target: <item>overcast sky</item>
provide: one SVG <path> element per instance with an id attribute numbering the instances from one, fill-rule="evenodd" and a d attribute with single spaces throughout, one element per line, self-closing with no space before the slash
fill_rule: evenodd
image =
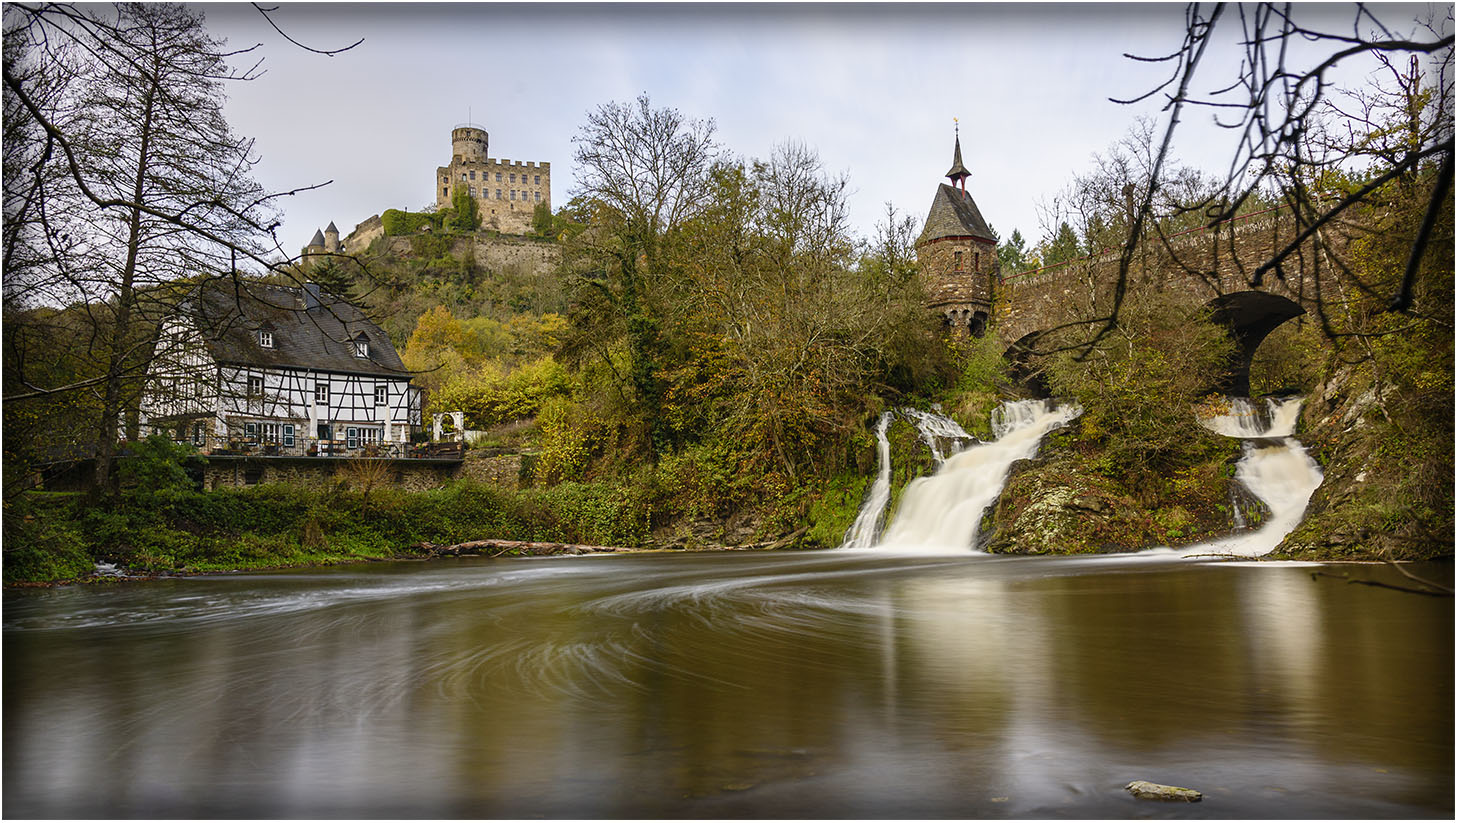
<path id="1" fill-rule="evenodd" d="M 208 27 L 235 48 L 261 43 L 266 73 L 255 82 L 229 85 L 229 118 L 237 133 L 257 138 L 260 183 L 277 191 L 333 180 L 327 187 L 284 200 L 283 247 L 293 253 L 332 219 L 346 236 L 357 223 L 388 208 L 418 209 L 433 200 L 434 170 L 451 158 L 450 129 L 468 120 L 487 128 L 492 157 L 551 163 L 553 207 L 564 205 L 574 192 L 571 138 L 596 106 L 648 94 L 656 107 L 673 106 L 692 118 L 713 118 L 722 147 L 742 157 L 767 157 L 779 141 L 798 140 L 817 150 L 828 171 L 849 174 L 851 214 L 857 234 L 869 235 L 888 201 L 921 223 L 952 159 L 953 118 L 959 118 L 969 189 L 989 222 L 1005 238 L 1018 228 L 1031 244 L 1043 234 L 1036 206 L 1089 166 L 1089 158 L 1126 134 L 1137 115 L 1158 115 L 1158 101 L 1120 106 L 1108 98 L 1138 96 L 1161 81 L 1168 69 L 1121 56 L 1168 54 L 1182 42 L 1183 4 L 675 5 L 284 3 L 273 19 L 293 37 L 314 48 L 338 48 L 363 37 L 363 45 L 331 58 L 290 46 L 248 5 L 206 4 Z M 1175 150 L 1182 161 L 1214 171 L 1230 153 L 1229 133 L 1210 128 L 1208 113 L 1192 116 Z M 1307 12 L 1350 29 L 1352 5 L 1307 6 Z M 1423 6 L 1379 6 L 1383 19 L 1409 28 Z M 1238 58 L 1231 49 L 1207 59 L 1233 77 Z"/>

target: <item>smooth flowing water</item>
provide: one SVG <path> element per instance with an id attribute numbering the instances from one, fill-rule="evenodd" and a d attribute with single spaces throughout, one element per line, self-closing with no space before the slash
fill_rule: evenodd
<path id="1" fill-rule="evenodd" d="M 953 551 L 965 551 L 974 545 L 983 512 L 998 499 L 1011 465 L 1017 460 L 1033 457 L 1046 433 L 1073 420 L 1081 411 L 1077 406 L 1042 400 L 1006 402 L 993 412 L 992 425 L 995 439 L 991 442 L 973 445 L 945 459 L 934 475 L 914 479 L 908 484 L 898 508 L 880 541 L 882 546 L 941 548 Z"/>
<path id="2" fill-rule="evenodd" d="M 3 802 L 8 817 L 562 817 L 1452 817 L 1453 811 L 1453 602 L 1311 576 L 1316 567 L 1125 557 L 1007 557 L 868 549 L 812 552 L 670 554 L 530 559 L 478 558 L 4 592 Z M 1204 790 L 1203 803 L 1169 805 L 1132 799 L 1121 787 L 1138 778 Z M 1402 584 L 1402 577 L 1382 566 L 1337 566 L 1331 571 Z M 1416 570 L 1452 583 L 1451 564 Z"/>

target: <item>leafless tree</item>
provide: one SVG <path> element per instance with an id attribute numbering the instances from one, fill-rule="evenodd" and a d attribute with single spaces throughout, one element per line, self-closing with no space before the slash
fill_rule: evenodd
<path id="1" fill-rule="evenodd" d="M 1192 109 L 1211 110 L 1234 137 L 1230 163 L 1213 195 L 1196 204 L 1209 227 L 1230 219 L 1252 198 L 1275 195 L 1286 199 L 1297 222 L 1291 240 L 1250 271 L 1249 284 L 1258 288 L 1267 274 L 1284 277 L 1284 268 L 1328 226 L 1390 181 L 1424 167 L 1436 170 L 1429 177 L 1426 214 L 1412 236 L 1406 271 L 1387 302 L 1390 311 L 1408 312 L 1413 308 L 1413 282 L 1441 207 L 1451 199 L 1453 145 L 1451 71 L 1453 49 L 1452 16 L 1413 23 L 1411 33 L 1403 34 L 1377 18 L 1382 6 L 1352 5 L 1350 28 L 1326 31 L 1303 22 L 1308 16 L 1301 5 L 1268 3 L 1234 5 L 1192 3 L 1186 9 L 1185 40 L 1168 55 L 1127 57 L 1169 69 L 1167 77 L 1142 96 L 1115 102 L 1132 103 L 1159 96 L 1165 100 L 1163 130 L 1155 142 L 1145 188 L 1137 193 L 1107 313 L 1084 323 L 1095 328 L 1091 338 L 1078 344 L 1088 350 L 1115 327 L 1130 284 L 1130 266 L 1158 211 L 1158 197 L 1171 183 L 1170 151 L 1176 131 Z M 1326 117 L 1351 114 L 1333 100 L 1335 70 L 1365 61 L 1394 67 L 1414 60 L 1427 60 L 1430 67 L 1421 80 L 1410 72 L 1401 83 L 1435 89 L 1409 117 L 1413 125 L 1401 140 L 1385 142 L 1381 150 L 1348 144 L 1342 151 L 1312 139 Z M 1310 186 L 1321 171 L 1348 166 L 1362 154 L 1373 161 L 1361 185 L 1337 198 L 1324 197 Z M 1244 54 L 1235 70 L 1207 63 L 1209 45 L 1226 36 L 1234 36 Z M 1359 120 L 1376 129 L 1371 97 Z"/>
<path id="2" fill-rule="evenodd" d="M 30 309 L 45 313 L 61 307 L 84 318 L 84 358 L 92 366 L 64 381 L 42 378 L 7 340 L 6 405 L 82 392 L 91 394 L 98 413 L 91 429 L 96 445 L 95 489 L 110 488 L 118 433 L 157 347 L 156 326 L 181 292 L 201 278 L 230 278 L 240 290 L 239 265 L 274 271 L 279 256 L 277 200 L 295 192 L 267 193 L 249 176 L 257 160 L 251 140 L 234 135 L 223 115 L 224 85 L 259 76 L 253 47 L 230 51 L 207 32 L 197 8 L 163 4 L 122 4 L 111 7 L 15 3 L 5 6 L 4 103 L 4 294 L 8 316 Z M 268 18 L 273 9 L 257 7 Z"/>

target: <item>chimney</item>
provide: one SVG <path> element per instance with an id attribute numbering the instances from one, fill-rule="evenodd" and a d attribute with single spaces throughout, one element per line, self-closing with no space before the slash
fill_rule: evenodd
<path id="1" fill-rule="evenodd" d="M 321 306 L 321 295 L 320 288 L 317 284 L 311 283 L 305 283 L 302 289 L 304 301 L 304 307 L 306 311 L 311 311 Z"/>

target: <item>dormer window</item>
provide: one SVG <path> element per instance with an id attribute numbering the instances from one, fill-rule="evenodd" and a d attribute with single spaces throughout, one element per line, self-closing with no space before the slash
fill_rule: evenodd
<path id="1" fill-rule="evenodd" d="M 260 346 L 264 348 L 274 348 L 274 342 L 273 331 L 261 328 L 258 332 L 258 341 Z"/>
<path id="2" fill-rule="evenodd" d="M 369 358 L 369 344 L 367 339 L 362 332 L 351 343 L 354 356 L 360 358 Z"/>

